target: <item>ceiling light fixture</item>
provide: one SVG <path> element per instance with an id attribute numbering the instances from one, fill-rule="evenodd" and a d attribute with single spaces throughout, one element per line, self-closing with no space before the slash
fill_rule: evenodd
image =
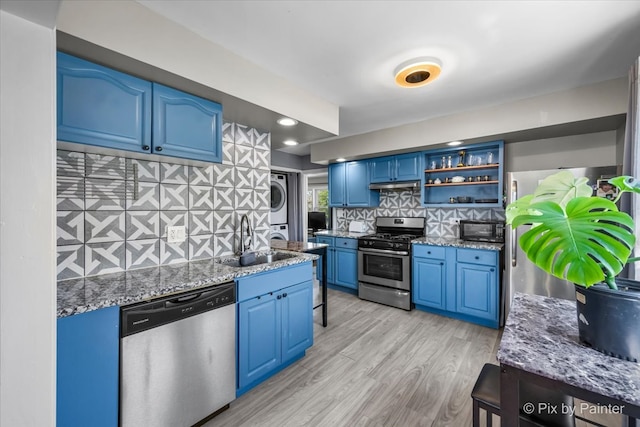
<path id="1" fill-rule="evenodd" d="M 464 141 L 453 141 L 446 144 L 449 146 L 458 146 L 464 143 L 462 142 Z"/>
<path id="2" fill-rule="evenodd" d="M 337 158 L 336 161 L 339 162 L 343 162 L 347 160 L 344 158 Z"/>
<path id="3" fill-rule="evenodd" d="M 277 123 L 283 126 L 293 126 L 297 124 L 299 122 L 296 120 L 291 118 L 285 117 L 284 117 L 277 120 Z"/>
<path id="4" fill-rule="evenodd" d="M 395 70 L 395 83 L 402 87 L 420 87 L 432 82 L 440 76 L 441 68 L 440 61 L 435 58 L 427 57 L 423 57 L 421 58 L 415 58 L 401 63 Z"/>
<path id="5" fill-rule="evenodd" d="M 293 146 L 298 145 L 298 142 L 294 140 L 290 139 L 283 141 L 284 144 L 288 146 Z"/>

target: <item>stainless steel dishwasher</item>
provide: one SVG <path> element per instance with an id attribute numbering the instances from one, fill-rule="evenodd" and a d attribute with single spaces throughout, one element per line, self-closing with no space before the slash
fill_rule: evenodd
<path id="1" fill-rule="evenodd" d="M 143 303 L 122 307 L 121 312 L 120 426 L 124 427 L 133 426 L 191 426 L 228 405 L 235 397 L 235 336 L 236 320 L 234 283 L 226 283 L 201 290 L 188 292 Z"/>

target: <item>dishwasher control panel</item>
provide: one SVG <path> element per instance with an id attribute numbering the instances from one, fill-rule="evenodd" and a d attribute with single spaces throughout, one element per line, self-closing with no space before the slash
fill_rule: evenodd
<path id="1" fill-rule="evenodd" d="M 202 313 L 236 303 L 236 287 L 234 282 L 231 282 L 203 289 L 189 291 L 175 295 L 160 298 L 148 302 L 144 302 L 122 307 L 120 312 L 121 322 L 120 336 L 124 337 Z"/>

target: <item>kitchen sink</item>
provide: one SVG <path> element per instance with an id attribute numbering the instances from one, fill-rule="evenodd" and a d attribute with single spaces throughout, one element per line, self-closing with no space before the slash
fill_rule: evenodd
<path id="1" fill-rule="evenodd" d="M 252 262 L 245 265 L 240 265 L 240 260 L 237 256 L 225 258 L 220 258 L 215 261 L 232 267 L 244 267 L 253 266 L 284 260 L 293 258 L 299 255 L 296 254 L 281 252 L 275 252 L 271 254 L 271 258 L 269 261 L 267 254 L 263 254 L 257 255 L 255 261 Z"/>

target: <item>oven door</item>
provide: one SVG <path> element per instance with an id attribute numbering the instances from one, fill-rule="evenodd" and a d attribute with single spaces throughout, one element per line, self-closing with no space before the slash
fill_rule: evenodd
<path id="1" fill-rule="evenodd" d="M 404 290 L 410 290 L 410 257 L 408 252 L 400 252 L 363 248 L 358 249 L 358 280 L 364 282 L 386 286 Z"/>

